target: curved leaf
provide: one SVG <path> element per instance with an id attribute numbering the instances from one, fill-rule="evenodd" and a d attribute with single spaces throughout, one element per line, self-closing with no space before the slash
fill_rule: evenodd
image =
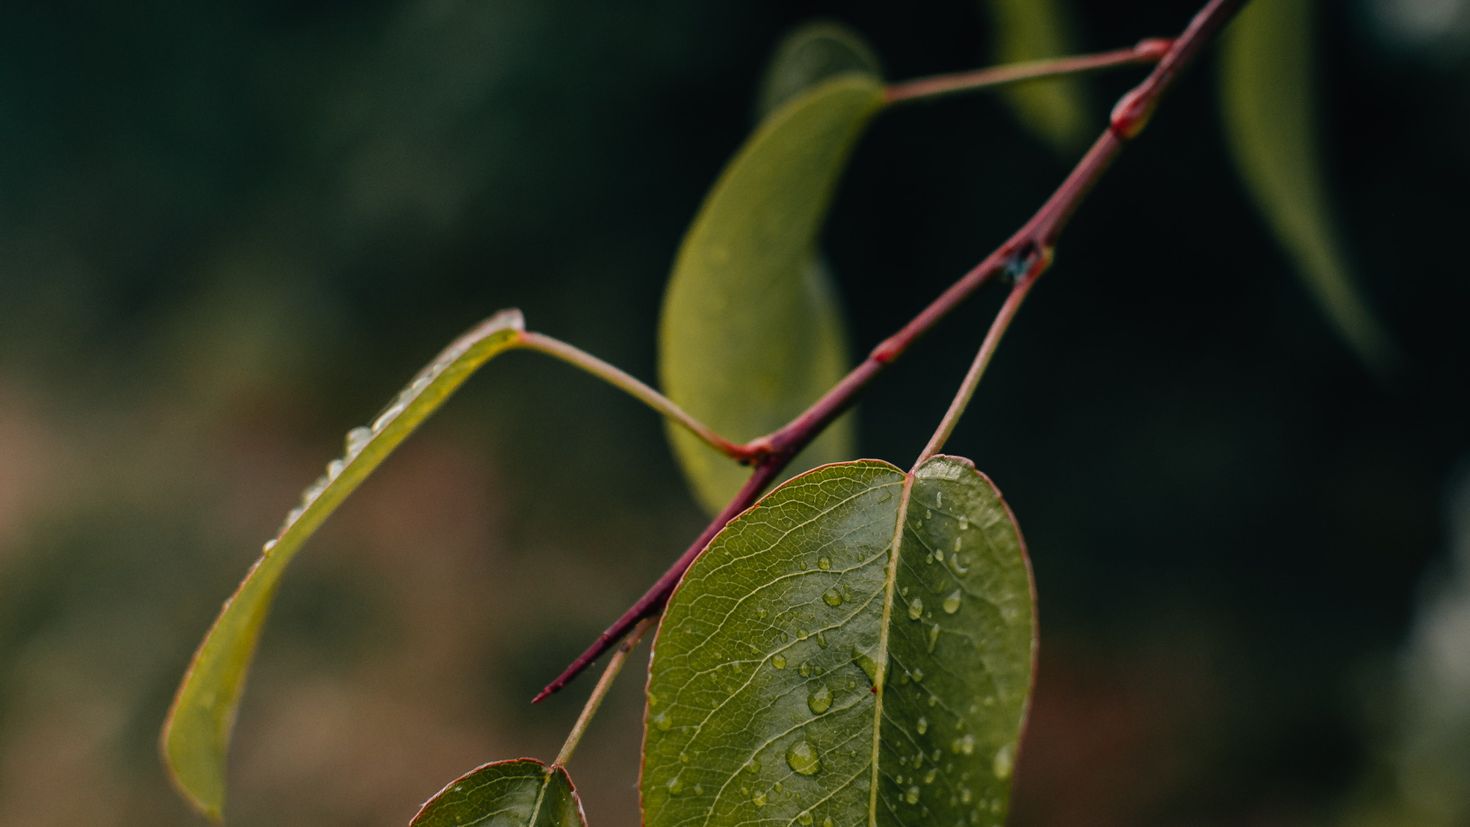
<path id="1" fill-rule="evenodd" d="M 646 825 L 658 827 L 689 824 L 910 825 L 997 824 L 1003 821 L 1032 679 L 1035 639 L 1032 581 L 1022 539 L 1010 512 L 991 483 L 966 460 L 936 456 L 908 476 L 889 463 L 867 460 L 825 466 L 785 483 L 726 527 L 687 572 L 665 611 L 654 646 L 648 696 L 642 789 Z"/>
<path id="2" fill-rule="evenodd" d="M 847 367 L 845 337 L 835 297 L 815 262 L 816 240 L 840 173 L 859 135 L 883 102 L 883 87 L 874 79 L 848 74 L 827 82 L 778 109 L 758 129 L 724 171 L 703 204 L 680 248 L 663 306 L 659 350 L 660 376 L 665 392 L 683 408 L 727 437 L 741 441 L 778 428 L 841 378 Z M 748 473 L 681 429 L 668 428 L 675 453 L 700 502 L 717 512 L 742 484 Z M 808 464 L 851 455 L 852 425 L 838 422 L 811 446 L 798 463 Z"/>
<path id="3" fill-rule="evenodd" d="M 1067 6 L 1060 0 L 985 0 L 994 27 L 995 61 L 1001 64 L 1069 55 L 1075 51 L 1072 20 Z M 1076 149 L 1088 135 L 1084 90 L 1081 80 L 1074 77 L 1062 77 L 1007 85 L 999 91 L 1025 127 L 1060 151 Z"/>
<path id="4" fill-rule="evenodd" d="M 423 805 L 410 827 L 585 827 L 586 823 L 580 799 L 564 768 L 546 765 L 534 759 L 517 759 L 486 764 L 453 781 Z"/>
<path id="5" fill-rule="evenodd" d="M 823 81 L 848 73 L 856 73 L 875 78 L 881 78 L 881 67 L 875 53 L 862 37 L 848 27 L 834 21 L 815 21 L 803 25 L 789 32 L 777 47 L 769 63 L 761 85 L 757 106 L 758 116 L 763 117 Z"/>
<path id="6" fill-rule="evenodd" d="M 1365 361 L 1381 368 L 1392 359 L 1391 343 L 1354 284 L 1336 232 L 1320 156 L 1313 69 L 1315 62 L 1313 4 L 1308 0 L 1273 0 L 1251 4 L 1243 10 L 1225 41 L 1220 73 L 1225 124 L 1231 152 L 1249 191 L 1332 324 Z"/>
<path id="7" fill-rule="evenodd" d="M 524 327 L 520 311 L 508 310 L 493 316 L 455 341 L 424 369 L 369 426 L 355 428 L 347 434 L 345 454 L 327 465 L 327 472 L 304 492 L 301 504 L 289 514 L 275 538 L 265 544 L 262 555 L 227 602 L 196 652 L 173 701 L 161 736 L 165 763 L 180 791 L 205 814 L 218 820 L 223 810 L 226 760 L 231 730 L 251 658 L 282 572 L 304 543 L 347 496 L 484 362 L 515 345 Z"/>

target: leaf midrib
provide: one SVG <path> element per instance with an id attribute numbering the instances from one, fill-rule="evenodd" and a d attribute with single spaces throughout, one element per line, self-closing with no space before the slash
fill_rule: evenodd
<path id="1" fill-rule="evenodd" d="M 876 817 L 880 776 L 880 758 L 883 705 L 888 669 L 888 648 L 890 628 L 903 533 L 915 478 L 911 470 L 905 476 L 898 503 L 893 540 L 890 545 L 890 559 L 885 572 L 884 595 L 880 625 L 874 684 L 875 694 L 871 759 L 871 772 L 868 820 L 869 827 L 876 827 Z"/>

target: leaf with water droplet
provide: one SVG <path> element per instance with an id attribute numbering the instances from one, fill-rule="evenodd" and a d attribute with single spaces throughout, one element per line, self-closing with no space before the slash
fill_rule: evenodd
<path id="1" fill-rule="evenodd" d="M 970 784 L 985 802 L 1008 802 L 1010 782 L 996 773 L 997 755 L 1014 756 L 1029 696 L 1035 641 L 1030 572 L 1018 528 L 996 489 L 965 460 L 940 456 L 919 467 L 910 478 L 890 464 L 869 460 L 824 466 L 783 484 L 726 527 L 688 571 L 668 604 L 655 643 L 649 686 L 675 727 L 646 726 L 642 784 L 645 825 L 666 827 L 692 820 L 719 826 L 751 820 L 752 795 L 764 795 L 763 821 L 894 825 L 899 812 L 936 824 L 968 823 L 976 805 L 960 805 L 956 790 Z M 973 558 L 966 573 L 921 563 L 932 548 L 947 547 L 960 531 Z M 924 622 L 909 621 L 909 600 L 958 590 L 965 594 L 966 610 L 951 615 L 919 606 Z M 842 564 L 826 571 L 798 563 L 820 550 Z M 777 670 L 764 666 L 778 657 L 813 668 Z M 686 793 L 669 796 L 667 780 L 684 773 Z M 838 588 L 846 597 L 833 608 L 824 596 Z M 998 702 L 982 707 L 972 699 L 993 692 Z M 802 638 L 817 629 L 833 646 Z M 689 778 L 697 778 L 705 793 L 689 795 Z M 926 507 L 934 516 L 919 524 Z M 762 761 L 757 773 L 743 768 Z"/>
<path id="2" fill-rule="evenodd" d="M 1293 260 L 1298 273 L 1335 328 L 1364 361 L 1379 370 L 1392 366 L 1396 350 L 1356 285 L 1335 224 L 1330 191 L 1326 183 L 1317 116 L 1319 98 L 1313 71 L 1316 64 L 1314 4 L 1308 0 L 1276 0 L 1248 5 L 1225 38 L 1220 66 L 1221 98 L 1228 145 L 1248 189 L 1279 240 Z"/>
<path id="3" fill-rule="evenodd" d="M 515 345 L 525 327 L 520 311 L 510 310 L 497 314 L 454 341 L 406 387 L 377 419 L 366 440 L 358 428 L 348 432 L 348 457 L 330 462 L 327 475 L 313 483 L 225 605 L 199 647 L 179 687 L 163 729 L 162 747 L 165 763 L 178 790 L 203 813 L 216 820 L 221 819 L 225 795 L 225 771 L 231 729 L 255 646 L 283 571 L 308 538 L 366 477 L 485 362 Z"/>
<path id="4" fill-rule="evenodd" d="M 1064 56 L 1075 52 L 1074 26 L 1068 7 L 1059 0 L 988 0 L 984 3 L 992 22 L 995 62 L 1002 64 Z M 1085 88 L 1080 78 L 1066 76 L 1005 85 L 999 92 L 1026 129 L 1049 143 L 1058 151 L 1070 151 L 1079 146 L 1088 134 Z"/>
<path id="5" fill-rule="evenodd" d="M 534 759 L 517 759 L 486 764 L 453 781 L 423 805 L 409 827 L 580 827 L 587 827 L 580 799 L 565 770 L 559 766 L 548 766 Z"/>
<path id="6" fill-rule="evenodd" d="M 714 184 L 682 242 L 664 298 L 659 334 L 659 373 L 664 392 L 684 409 L 730 439 L 747 440 L 772 431 L 800 412 L 840 379 L 848 369 L 847 338 L 831 278 L 817 258 L 818 236 L 839 178 L 854 145 L 884 101 L 881 81 L 864 73 L 847 73 L 828 79 L 783 104 L 763 121 Z M 676 456 L 700 503 L 717 513 L 745 481 L 749 471 L 719 454 L 679 426 L 667 430 Z M 843 418 L 827 429 L 793 464 L 796 470 L 852 455 L 854 436 L 851 421 Z"/>

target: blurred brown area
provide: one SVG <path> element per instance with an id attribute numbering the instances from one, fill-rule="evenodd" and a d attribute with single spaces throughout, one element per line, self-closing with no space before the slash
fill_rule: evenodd
<path id="1" fill-rule="evenodd" d="M 763 62 L 782 31 L 815 15 L 838 17 L 869 36 L 895 79 L 983 65 L 993 42 L 977 4 L 390 2 L 363 3 L 29 4 L 5 9 L 0 30 L 0 825 L 195 825 L 160 770 L 155 739 L 175 684 L 213 614 L 321 463 L 448 339 L 499 307 L 521 305 L 531 324 L 650 378 L 661 281 L 700 196 L 744 135 Z M 1079 215 L 1050 274 L 1011 334 L 955 442 L 1003 487 L 1027 532 L 1038 575 L 1044 656 L 1018 783 L 1015 825 L 1455 825 L 1470 796 L 1447 768 L 1470 765 L 1470 692 L 1464 507 L 1449 497 L 1470 447 L 1470 342 L 1463 331 L 1470 292 L 1456 241 L 1470 217 L 1469 10 L 1460 0 L 1332 4 L 1322 36 L 1328 169 L 1364 291 L 1402 343 L 1408 368 L 1387 380 L 1368 375 L 1323 321 L 1242 192 L 1221 141 L 1211 69 L 1194 72 Z M 487 759 L 554 755 L 588 688 L 583 682 L 537 708 L 526 700 L 644 587 L 702 525 L 650 414 L 567 369 L 515 353 L 488 367 L 336 514 L 287 575 L 239 713 L 229 802 L 232 824 L 402 824 L 441 784 Z M 1071 159 L 1034 140 L 999 100 L 977 96 L 880 119 L 845 180 L 826 240 L 860 348 L 880 339 L 1004 236 L 1055 184 Z M 902 461 L 921 445 L 975 347 L 992 296 L 963 311 L 872 389 L 860 412 L 864 454 Z M 594 825 L 635 825 L 642 677 L 630 667 L 571 766 Z M 1178 29 L 1193 2 L 1072 3 L 1082 48 L 1105 49 Z M 1095 124 L 1127 79 L 1113 74 L 1085 83 Z"/>

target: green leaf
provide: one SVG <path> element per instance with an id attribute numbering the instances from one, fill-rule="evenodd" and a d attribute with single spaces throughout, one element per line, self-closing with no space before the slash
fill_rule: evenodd
<path id="1" fill-rule="evenodd" d="M 426 803 L 411 822 L 411 827 L 585 827 L 586 823 L 580 800 L 564 768 L 546 765 L 534 759 L 517 759 L 486 764 L 453 781 Z"/>
<path id="2" fill-rule="evenodd" d="M 1393 349 L 1388 337 L 1355 286 L 1336 231 L 1322 164 L 1313 69 L 1315 65 L 1313 4 L 1308 0 L 1274 0 L 1249 4 L 1226 37 L 1220 71 L 1223 113 L 1230 149 L 1248 189 L 1309 288 L 1337 330 L 1367 363 L 1382 369 L 1392 361 Z"/>
<path id="3" fill-rule="evenodd" d="M 1061 0 L 988 0 L 985 4 L 991 15 L 996 62 L 1002 64 L 1069 55 L 1075 51 L 1074 28 L 1068 8 Z M 1084 88 L 1078 79 L 1064 77 L 1007 85 L 999 91 L 1025 127 L 1060 151 L 1076 149 L 1088 134 Z"/>
<path id="4" fill-rule="evenodd" d="M 781 486 L 727 526 L 687 572 L 665 611 L 656 639 L 648 691 L 642 798 L 648 827 L 688 824 L 909 825 L 999 824 L 1003 821 L 1032 679 L 1036 634 L 1030 566 L 1015 521 L 993 485 L 966 460 L 936 456 L 908 476 L 889 463 L 867 460 L 823 466 Z"/>
<path id="5" fill-rule="evenodd" d="M 847 367 L 845 335 L 834 291 L 815 259 L 817 238 L 839 176 L 858 137 L 883 102 L 883 86 L 875 79 L 846 73 L 785 104 L 766 119 L 729 164 L 705 200 L 679 251 L 663 306 L 659 345 L 660 378 L 665 391 L 674 401 L 730 439 L 745 440 L 767 433 L 796 415 L 842 377 Z M 717 512 L 738 489 L 749 473 L 678 427 L 667 429 L 677 457 L 700 502 Z M 852 424 L 838 422 L 797 459 L 798 467 L 852 455 Z"/>
<path id="6" fill-rule="evenodd" d="M 758 115 L 765 117 L 784 104 L 822 82 L 846 73 L 854 73 L 881 79 L 881 66 L 873 50 L 860 35 L 842 24 L 830 21 L 814 21 L 794 29 L 783 38 L 771 59 L 762 82 L 757 105 Z"/>
<path id="7" fill-rule="evenodd" d="M 301 505 L 292 511 L 224 607 L 201 644 L 177 692 L 163 729 L 162 748 L 166 764 L 180 792 L 205 814 L 217 820 L 222 816 L 227 752 L 232 726 L 251 658 L 282 572 L 308 538 L 357 486 L 482 364 L 515 345 L 524 327 L 520 311 L 508 310 L 493 316 L 455 341 L 424 369 L 369 426 L 354 429 L 347 434 L 345 455 L 328 464 L 326 473 L 304 492 Z"/>

